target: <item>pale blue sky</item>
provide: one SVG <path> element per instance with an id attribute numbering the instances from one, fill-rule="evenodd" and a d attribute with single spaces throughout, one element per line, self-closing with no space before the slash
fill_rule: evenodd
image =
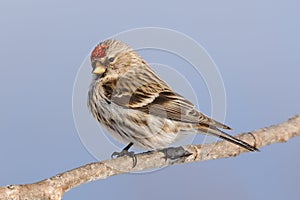
<path id="1" fill-rule="evenodd" d="M 126 29 L 148 26 L 156 26 L 169 28 L 185 33 L 204 46 L 219 68 L 225 85 L 227 98 L 227 112 L 226 123 L 234 128 L 233 134 L 243 131 L 248 131 L 283 121 L 296 114 L 300 114 L 300 85 L 299 81 L 300 67 L 300 22 L 299 3 L 295 1 L 204 1 L 175 3 L 174 1 L 151 1 L 143 3 L 139 1 L 110 2 L 106 1 L 0 1 L 0 53 L 1 57 L 0 78 L 1 103 L 0 128 L 1 137 L 0 144 L 0 185 L 34 182 L 78 166 L 95 161 L 82 144 L 76 132 L 72 114 L 72 90 L 76 73 L 84 59 L 97 42 Z M 300 138 L 296 138 L 284 144 L 277 144 L 262 148 L 262 152 L 247 154 L 234 158 L 170 167 L 152 173 L 140 175 L 122 175 L 84 185 L 67 193 L 64 198 L 73 200 L 106 198 L 113 199 L 170 199 L 174 200 L 198 198 L 213 199 L 299 199 L 300 162 L 299 155 Z M 207 112 L 211 109 L 206 100 L 199 102 L 202 109 Z M 166 63 L 173 65 L 172 57 L 166 56 Z M 201 99 L 201 94 L 196 95 Z"/>

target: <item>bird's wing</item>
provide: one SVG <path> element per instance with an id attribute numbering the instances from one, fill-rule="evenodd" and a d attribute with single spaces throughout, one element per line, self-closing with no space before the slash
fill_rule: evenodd
<path id="1" fill-rule="evenodd" d="M 182 96 L 173 91 L 169 86 L 158 77 L 149 69 L 148 73 L 135 74 L 135 80 L 133 81 L 133 77 L 129 76 L 128 77 L 124 76 L 118 82 L 115 86 L 110 98 L 111 101 L 120 106 L 137 110 L 153 115 L 174 120 L 188 123 L 203 124 L 210 126 L 226 129 L 231 129 L 227 126 L 208 117 L 197 110 L 195 108 L 193 104 Z M 151 76 L 148 76 L 150 72 Z"/>

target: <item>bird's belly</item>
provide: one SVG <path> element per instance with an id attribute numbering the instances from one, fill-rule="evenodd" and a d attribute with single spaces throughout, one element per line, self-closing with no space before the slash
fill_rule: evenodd
<path id="1" fill-rule="evenodd" d="M 130 142 L 134 142 L 134 147 L 141 149 L 157 149 L 166 147 L 173 143 L 176 139 L 180 130 L 176 122 L 172 121 L 168 119 L 155 116 L 146 113 L 141 111 L 131 109 L 127 109 L 112 103 L 104 106 L 102 113 L 103 117 L 103 121 L 101 123 L 115 139 L 125 144 Z"/>

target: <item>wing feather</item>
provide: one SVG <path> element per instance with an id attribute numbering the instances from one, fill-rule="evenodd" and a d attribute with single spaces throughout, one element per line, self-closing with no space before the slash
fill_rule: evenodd
<path id="1" fill-rule="evenodd" d="M 226 129 L 230 129 L 231 128 L 210 118 L 195 109 L 194 105 L 184 97 L 174 91 L 164 82 L 148 67 L 147 67 L 142 70 L 135 70 L 129 71 L 125 74 L 117 81 L 113 81 L 114 84 L 108 87 L 112 91 L 109 97 L 110 101 L 120 106 L 127 108 L 134 109 L 153 115 L 177 121 L 197 124 L 201 123 L 210 126 Z"/>

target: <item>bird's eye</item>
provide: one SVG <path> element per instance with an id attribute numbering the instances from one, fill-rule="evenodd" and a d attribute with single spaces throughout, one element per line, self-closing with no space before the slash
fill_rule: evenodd
<path id="1" fill-rule="evenodd" d="M 113 57 L 111 57 L 107 60 L 109 60 L 109 62 L 113 62 L 115 58 Z"/>

